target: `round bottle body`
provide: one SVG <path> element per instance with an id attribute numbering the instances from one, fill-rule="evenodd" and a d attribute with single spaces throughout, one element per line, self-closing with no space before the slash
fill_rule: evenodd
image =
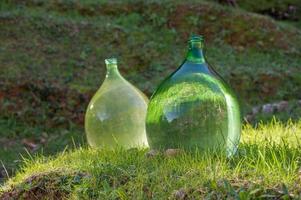
<path id="1" fill-rule="evenodd" d="M 191 150 L 196 148 L 200 150 L 219 150 L 226 151 L 228 155 L 232 155 L 236 150 L 240 137 L 240 129 L 241 125 L 240 118 L 240 111 L 238 102 L 232 91 L 222 79 L 205 63 L 195 63 L 186 61 L 179 69 L 165 80 L 158 88 L 151 98 L 148 109 L 146 121 L 146 126 L 148 141 L 151 148 L 159 149 L 180 148 Z"/>
<path id="2" fill-rule="evenodd" d="M 116 66 L 116 69 L 109 71 L 105 80 L 90 102 L 85 116 L 85 129 L 88 142 L 91 147 L 101 147 L 114 148 L 118 146 L 125 148 L 148 146 L 145 128 L 145 120 L 148 101 L 147 97 L 134 86 L 124 79 L 119 73 Z"/>

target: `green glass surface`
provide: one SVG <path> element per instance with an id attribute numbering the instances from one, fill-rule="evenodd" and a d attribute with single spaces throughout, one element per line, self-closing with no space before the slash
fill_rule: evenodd
<path id="1" fill-rule="evenodd" d="M 206 61 L 203 52 L 204 41 L 202 36 L 193 36 L 189 41 L 189 49 L 186 58 L 179 68 L 163 81 L 152 96 L 149 103 L 146 120 L 146 126 L 148 142 L 151 148 L 156 149 L 181 148 L 192 150 L 197 148 L 199 150 L 222 150 L 226 152 L 228 156 L 232 155 L 236 150 L 239 142 L 241 130 L 241 121 L 239 104 L 232 90 Z"/>
<path id="2" fill-rule="evenodd" d="M 145 120 L 148 101 L 147 97 L 138 89 L 122 77 L 117 68 L 117 60 L 113 58 L 105 60 L 107 71 L 106 77 L 103 83 L 94 96 L 88 106 L 85 117 L 85 127 L 88 143 L 93 147 L 101 147 L 114 148 L 117 146 L 128 148 L 144 146 L 148 146 L 145 130 Z"/>

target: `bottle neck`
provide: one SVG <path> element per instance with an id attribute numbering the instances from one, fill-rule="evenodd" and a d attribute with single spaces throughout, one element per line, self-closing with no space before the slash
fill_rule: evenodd
<path id="1" fill-rule="evenodd" d="M 205 63 L 205 59 L 203 51 L 203 41 L 189 41 L 189 50 L 186 57 L 186 60 L 191 62 L 198 63 L 198 64 Z"/>
<path id="2" fill-rule="evenodd" d="M 121 76 L 120 75 L 117 64 L 117 60 L 114 58 L 110 59 L 107 59 L 105 60 L 107 72 L 106 73 L 106 78 L 113 78 L 117 76 Z"/>
<path id="3" fill-rule="evenodd" d="M 118 75 L 119 75 L 119 71 L 117 67 L 117 65 L 108 66 L 107 64 L 107 68 L 106 77 L 112 77 Z"/>

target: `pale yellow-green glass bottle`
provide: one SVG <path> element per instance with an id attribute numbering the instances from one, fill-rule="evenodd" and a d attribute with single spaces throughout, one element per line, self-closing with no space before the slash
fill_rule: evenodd
<path id="1" fill-rule="evenodd" d="M 118 146 L 125 148 L 142 147 L 148 146 L 145 128 L 145 120 L 148 101 L 147 97 L 138 89 L 122 77 L 118 70 L 117 63 L 117 58 L 105 59 L 107 70 L 106 78 L 103 83 L 94 96 L 88 106 L 85 117 L 85 129 L 89 145 L 93 147 L 101 147 L 114 148 Z"/>

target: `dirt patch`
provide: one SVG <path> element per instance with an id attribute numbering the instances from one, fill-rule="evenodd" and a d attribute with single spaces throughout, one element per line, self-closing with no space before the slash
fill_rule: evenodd
<path id="1" fill-rule="evenodd" d="M 5 112 L 2 114 L 10 116 L 13 115 L 18 119 L 32 123 L 43 123 L 43 119 L 49 119 L 44 124 L 49 127 L 58 126 L 63 124 L 68 121 L 70 121 L 83 126 L 84 118 L 84 113 L 93 92 L 84 93 L 65 87 L 54 82 L 43 80 L 27 80 L 11 84 L 0 83 L 0 94 L 1 109 Z"/>
<path id="2" fill-rule="evenodd" d="M 250 13 L 230 12 L 215 5 L 214 4 L 206 3 L 191 5 L 182 3 L 176 6 L 174 11 L 168 17 L 168 26 L 171 28 L 176 28 L 184 38 L 187 38 L 188 31 L 205 35 L 207 41 L 213 40 L 217 38 L 224 40 L 224 42 L 234 47 L 245 48 L 250 48 L 254 47 L 263 50 L 268 50 L 272 48 L 278 48 L 287 51 L 294 51 L 293 45 L 296 48 L 295 44 L 290 44 L 290 39 L 297 39 L 299 34 L 297 31 L 290 31 L 281 29 L 276 23 L 276 22 L 266 17 L 257 15 Z M 250 27 L 252 28 L 250 32 Z"/>

